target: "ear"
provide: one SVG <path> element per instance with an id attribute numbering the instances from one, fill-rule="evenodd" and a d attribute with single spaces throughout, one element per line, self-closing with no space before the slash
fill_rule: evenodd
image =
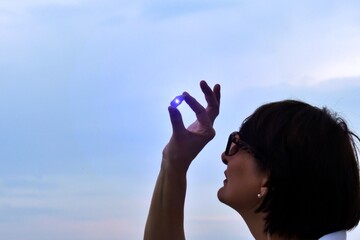
<path id="1" fill-rule="evenodd" d="M 268 188 L 266 187 L 261 187 L 260 190 L 260 196 L 262 197 L 266 195 L 268 191 Z"/>
<path id="2" fill-rule="evenodd" d="M 260 189 L 260 193 L 259 191 L 261 197 L 265 196 L 267 194 L 268 190 L 268 173 L 264 174 L 264 176 L 261 181 Z"/>

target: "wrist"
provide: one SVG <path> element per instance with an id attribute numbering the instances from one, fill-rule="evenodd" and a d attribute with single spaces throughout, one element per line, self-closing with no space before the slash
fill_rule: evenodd
<path id="1" fill-rule="evenodd" d="M 186 177 L 187 172 L 189 167 L 189 164 L 186 164 L 185 161 L 178 159 L 170 158 L 163 156 L 161 166 L 161 172 L 171 177 Z"/>

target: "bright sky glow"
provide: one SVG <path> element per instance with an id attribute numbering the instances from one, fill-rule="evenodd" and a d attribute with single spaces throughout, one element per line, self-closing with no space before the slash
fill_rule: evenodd
<path id="1" fill-rule="evenodd" d="M 13 0 L 0 2 L 0 162 L 0 239 L 23 240 L 44 240 L 141 239 L 152 192 L 160 165 L 162 149 L 169 139 L 171 131 L 167 109 L 170 101 L 186 90 L 204 103 L 198 82 L 204 78 L 210 84 L 220 83 L 222 87 L 222 101 L 221 114 L 215 124 L 217 136 L 198 157 L 189 173 L 186 209 L 186 230 L 188 239 L 206 240 L 231 239 L 252 239 L 243 221 L 234 211 L 218 202 L 215 192 L 222 185 L 224 168 L 220 158 L 229 133 L 238 128 L 244 118 L 262 103 L 288 98 L 301 99 L 317 106 L 327 106 L 346 118 L 354 131 L 360 134 L 360 1 L 281 1 L 204 0 L 194 1 L 134 0 L 130 1 L 100 0 Z M 184 103 L 179 107 L 187 124 L 195 117 Z M 360 239 L 360 231 L 358 227 L 347 235 L 349 240 Z"/>

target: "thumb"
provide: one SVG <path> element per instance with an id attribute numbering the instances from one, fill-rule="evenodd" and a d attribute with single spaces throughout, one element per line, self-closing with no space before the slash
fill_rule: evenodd
<path id="1" fill-rule="evenodd" d="M 170 106 L 169 105 L 168 110 L 170 117 L 171 122 L 173 131 L 173 135 L 177 135 L 182 133 L 187 130 L 186 129 L 183 122 L 182 116 L 180 112 L 177 108 Z"/>

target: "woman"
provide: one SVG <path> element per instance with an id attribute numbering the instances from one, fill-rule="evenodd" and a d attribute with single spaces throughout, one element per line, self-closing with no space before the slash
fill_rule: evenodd
<path id="1" fill-rule="evenodd" d="M 263 105 L 244 121 L 239 131 L 230 134 L 226 148 L 221 157 L 227 168 L 225 172 L 226 179 L 223 186 L 218 193 L 219 200 L 236 210 L 244 219 L 254 238 L 259 240 L 292 239 L 346 239 L 346 231 L 355 227 L 360 220 L 360 202 L 359 169 L 355 146 L 352 136 L 357 136 L 349 131 L 345 122 L 325 109 L 319 109 L 302 102 L 288 100 Z M 163 157 L 160 171 L 155 188 L 146 225 L 144 239 L 149 240 L 170 239 L 168 240 L 184 239 L 183 216 L 186 187 L 186 173 L 192 161 L 202 149 L 216 134 L 212 124 L 219 113 L 220 99 L 220 86 L 216 84 L 212 90 L 205 81 L 201 81 L 200 85 L 208 105 L 205 109 L 189 93 L 183 92 L 184 100 L 196 114 L 196 121 L 185 129 L 180 112 L 170 105 L 169 110 L 173 133 L 169 142 L 163 151 Z"/>

